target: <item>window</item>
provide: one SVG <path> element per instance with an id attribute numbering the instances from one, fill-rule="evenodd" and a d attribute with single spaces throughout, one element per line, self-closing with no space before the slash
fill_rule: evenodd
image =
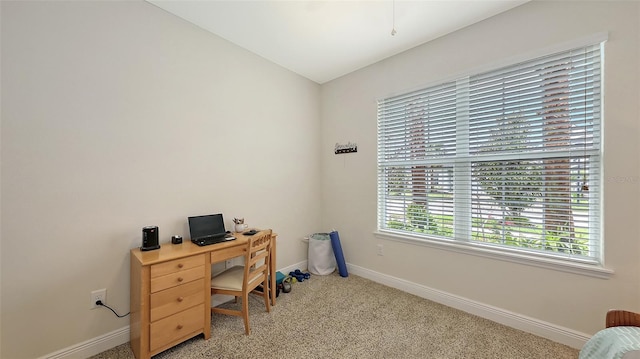
<path id="1" fill-rule="evenodd" d="M 586 263 L 599 263 L 601 258 L 600 210 L 601 116 L 601 55 L 603 43 L 547 56 L 378 101 L 378 228 L 380 232 L 426 240 L 445 241 L 471 246 Z"/>

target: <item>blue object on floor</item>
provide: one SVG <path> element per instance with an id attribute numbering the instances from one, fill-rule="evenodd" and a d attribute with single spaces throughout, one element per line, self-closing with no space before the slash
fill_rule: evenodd
<path id="1" fill-rule="evenodd" d="M 344 277 L 348 277 L 348 273 L 340 241 L 338 232 L 333 230 L 330 234 L 331 242 L 333 250 L 335 256 L 340 276 Z"/>
<path id="2" fill-rule="evenodd" d="M 288 274 L 292 277 L 294 277 L 296 278 L 298 282 L 302 282 L 305 280 L 305 276 L 303 272 L 302 272 L 298 269 L 294 270 L 296 271 L 292 271 Z"/>

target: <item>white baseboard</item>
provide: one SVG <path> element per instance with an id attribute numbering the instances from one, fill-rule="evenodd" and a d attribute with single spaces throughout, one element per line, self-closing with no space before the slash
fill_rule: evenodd
<path id="1" fill-rule="evenodd" d="M 579 349 L 583 346 L 590 336 L 576 331 L 498 308 L 464 298 L 401 279 L 347 263 L 348 271 L 353 274 L 387 286 L 395 288 L 444 305 L 454 308 L 527 332 Z M 111 332 L 78 344 L 74 345 L 44 356 L 38 359 L 68 359 L 87 358 L 130 341 L 130 334 L 129 325 Z M 291 271 L 308 268 L 306 260 L 283 268 L 279 270 L 286 275 Z"/>
<path id="2" fill-rule="evenodd" d="M 130 328 L 127 326 L 89 340 L 63 349 L 53 353 L 50 353 L 38 359 L 70 359 L 87 358 L 130 341 Z M 282 273 L 286 275 L 291 271 L 298 269 L 307 269 L 307 261 L 305 260 L 290 266 L 279 269 Z M 230 300 L 227 298 L 214 298 L 212 301 L 213 305 L 218 305 Z M 227 296 L 232 299 L 234 297 Z"/>
<path id="3" fill-rule="evenodd" d="M 288 275 L 289 272 L 294 271 L 297 269 L 303 270 L 303 271 L 307 269 L 308 262 L 309 261 L 306 260 L 299 262 L 289 266 L 278 270 L 278 271 L 282 272 L 285 276 Z"/>
<path id="4" fill-rule="evenodd" d="M 53 353 L 51 353 L 40 358 L 41 359 L 84 358 L 87 358 L 122 344 L 129 342 L 130 338 L 130 332 L 129 325 L 111 332 L 89 340 L 63 349 Z"/>
<path id="5" fill-rule="evenodd" d="M 590 337 L 589 335 L 536 319 L 451 294 L 421 285 L 402 279 L 377 272 L 358 266 L 347 264 L 349 272 L 359 276 L 387 286 L 395 288 L 438 303 L 502 324 L 554 341 L 577 349 L 581 348 Z"/>

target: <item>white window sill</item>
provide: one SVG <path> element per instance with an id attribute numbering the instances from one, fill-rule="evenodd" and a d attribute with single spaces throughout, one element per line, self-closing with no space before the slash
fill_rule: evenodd
<path id="1" fill-rule="evenodd" d="M 595 262 L 581 261 L 571 262 L 567 260 L 556 259 L 549 256 L 531 254 L 515 249 L 512 251 L 507 251 L 476 243 L 463 242 L 451 240 L 452 241 L 430 239 L 408 234 L 399 234 L 382 230 L 374 231 L 374 235 L 378 238 L 445 250 L 499 260 L 566 272 L 604 279 L 608 279 L 614 274 L 613 270 L 601 266 Z"/>

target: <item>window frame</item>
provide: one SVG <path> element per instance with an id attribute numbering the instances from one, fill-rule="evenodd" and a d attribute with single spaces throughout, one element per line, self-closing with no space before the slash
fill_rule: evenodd
<path id="1" fill-rule="evenodd" d="M 377 224 L 374 236 L 378 238 L 468 254 L 510 262 L 535 266 L 601 278 L 609 278 L 614 272 L 604 266 L 604 238 L 602 209 L 603 205 L 602 196 L 603 191 L 602 170 L 595 172 L 598 176 L 600 201 L 599 206 L 598 230 L 599 254 L 597 258 L 570 258 L 560 255 L 555 255 L 551 252 L 535 252 L 515 247 L 497 247 L 463 238 L 446 238 L 430 236 L 426 233 L 418 234 L 404 232 L 400 233 L 395 231 L 381 228 L 380 199 L 380 189 L 377 193 Z M 605 52 L 604 43 L 607 39 L 607 34 L 597 34 L 587 38 L 571 43 L 541 51 L 536 54 L 530 54 L 516 58 L 499 65 L 475 70 L 465 74 L 458 75 L 452 80 L 439 82 L 439 84 L 445 84 L 449 82 L 467 81 L 474 76 L 482 72 L 496 70 L 522 62 L 531 61 L 547 55 L 551 55 L 576 48 L 600 44 L 601 57 L 604 57 Z M 600 68 L 602 79 L 600 85 L 600 132 L 599 137 L 600 145 L 598 153 L 599 157 L 599 168 L 603 168 L 603 156 L 604 138 L 602 129 L 604 120 L 604 61 L 601 61 Z M 398 94 L 392 94 L 378 100 L 381 101 L 411 93 L 411 90 Z M 380 185 L 380 166 L 378 161 L 377 166 L 378 188 Z M 428 89 L 434 86 L 422 86 L 419 90 Z M 470 160 L 471 164 L 475 160 Z"/>

